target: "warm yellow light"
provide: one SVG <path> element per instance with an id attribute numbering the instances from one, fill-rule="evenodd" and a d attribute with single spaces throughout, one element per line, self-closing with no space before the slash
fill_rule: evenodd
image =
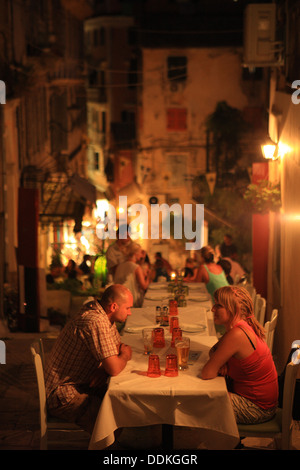
<path id="1" fill-rule="evenodd" d="M 287 153 L 291 151 L 291 149 L 288 145 L 284 143 L 279 141 L 277 145 L 270 139 L 268 143 L 264 145 L 261 146 L 262 151 L 264 158 L 273 160 L 277 160 L 279 158 L 283 158 Z"/>
<path id="2" fill-rule="evenodd" d="M 83 245 L 84 245 L 87 251 L 89 250 L 90 246 L 89 242 L 88 241 L 85 236 L 81 236 L 80 241 L 82 244 Z"/>
<path id="3" fill-rule="evenodd" d="M 119 214 L 123 214 L 125 211 L 126 210 L 122 207 L 118 207 L 117 211 Z"/>
<path id="4" fill-rule="evenodd" d="M 283 217 L 285 220 L 290 221 L 300 221 L 300 214 L 298 213 L 293 213 L 289 214 L 284 214 Z"/>
<path id="5" fill-rule="evenodd" d="M 105 218 L 105 214 L 108 210 L 109 206 L 108 200 L 104 199 L 100 199 L 96 200 L 96 207 L 97 207 L 95 211 L 96 215 L 96 218 L 103 219 Z"/>
<path id="6" fill-rule="evenodd" d="M 281 142 L 279 142 L 278 145 L 278 150 L 277 152 L 278 158 L 283 158 L 287 153 L 291 151 L 291 149 L 288 145 Z"/>
<path id="7" fill-rule="evenodd" d="M 275 156 L 276 146 L 275 144 L 268 144 L 266 145 L 262 145 L 262 151 L 264 158 L 269 159 L 274 159 Z"/>

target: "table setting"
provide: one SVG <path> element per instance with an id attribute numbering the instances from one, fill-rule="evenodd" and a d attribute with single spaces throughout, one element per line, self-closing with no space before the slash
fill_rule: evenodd
<path id="1" fill-rule="evenodd" d="M 161 423 L 162 429 L 166 426 L 184 426 L 193 427 L 203 430 L 204 435 L 214 436 L 213 444 L 221 449 L 233 449 L 239 439 L 238 431 L 224 378 L 220 377 L 210 380 L 202 380 L 201 371 L 208 358 L 209 350 L 217 341 L 212 319 L 210 299 L 205 302 L 189 302 L 184 306 L 180 306 L 168 290 L 168 283 L 161 289 L 148 289 L 152 292 L 163 292 L 163 296 L 149 304 L 145 302 L 142 308 L 132 308 L 121 335 L 122 341 L 132 347 L 132 357 L 122 372 L 117 376 L 110 378 L 108 390 L 102 403 L 90 442 L 90 449 L 104 449 L 114 442 L 114 432 L 117 428 L 128 427 L 147 426 Z M 198 286 L 194 293 L 205 293 L 202 286 Z"/>

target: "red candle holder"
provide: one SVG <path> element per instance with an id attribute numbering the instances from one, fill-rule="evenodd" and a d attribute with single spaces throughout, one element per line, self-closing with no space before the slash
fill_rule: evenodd
<path id="1" fill-rule="evenodd" d="M 148 367 L 147 376 L 150 377 L 159 377 L 161 374 L 160 366 L 159 357 L 158 355 L 150 354 L 149 356 Z"/>
<path id="2" fill-rule="evenodd" d="M 178 316 L 173 316 L 171 317 L 170 318 L 170 332 L 171 334 L 174 328 L 179 328 L 179 321 Z"/>
<path id="3" fill-rule="evenodd" d="M 175 347 L 175 339 L 178 338 L 182 338 L 182 332 L 181 328 L 177 327 L 179 328 L 173 328 L 172 334 L 172 338 L 171 345 L 173 347 Z"/>
<path id="4" fill-rule="evenodd" d="M 169 314 L 172 315 L 178 315 L 178 304 L 176 300 L 172 299 L 170 299 L 169 302 Z"/>
<path id="5" fill-rule="evenodd" d="M 168 354 L 166 357 L 166 362 L 165 375 L 169 377 L 174 377 L 178 376 L 178 366 L 177 355 L 175 354 Z"/>
<path id="6" fill-rule="evenodd" d="M 153 333 L 153 347 L 160 348 L 164 347 L 165 346 L 164 329 L 162 328 L 154 328 Z"/>

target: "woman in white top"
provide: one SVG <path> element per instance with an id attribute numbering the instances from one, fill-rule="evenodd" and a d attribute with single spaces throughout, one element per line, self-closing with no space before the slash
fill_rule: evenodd
<path id="1" fill-rule="evenodd" d="M 140 245 L 134 242 L 132 242 L 128 247 L 126 251 L 126 261 L 122 262 L 117 267 L 114 278 L 114 283 L 118 284 L 122 284 L 126 286 L 131 292 L 133 296 L 133 307 L 141 307 L 146 289 L 147 289 L 150 281 L 148 274 L 143 271 L 142 267 L 137 263 L 140 259 L 142 254 L 142 250 Z"/>

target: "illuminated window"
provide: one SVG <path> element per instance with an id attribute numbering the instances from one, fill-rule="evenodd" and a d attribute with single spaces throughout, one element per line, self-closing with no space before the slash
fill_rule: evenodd
<path id="1" fill-rule="evenodd" d="M 187 110 L 184 108 L 171 108 L 167 110 L 167 130 L 174 131 L 186 130 L 187 128 Z"/>

